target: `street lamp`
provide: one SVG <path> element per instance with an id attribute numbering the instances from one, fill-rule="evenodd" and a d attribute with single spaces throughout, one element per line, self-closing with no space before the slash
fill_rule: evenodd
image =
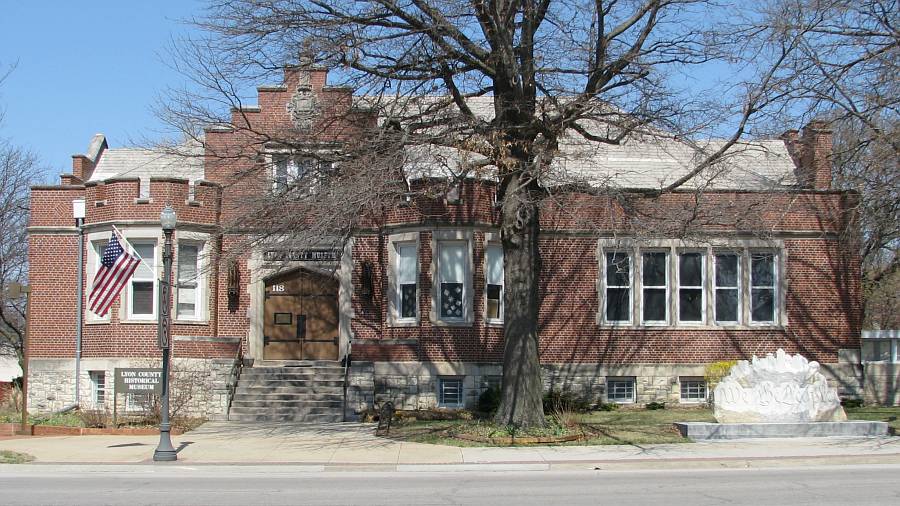
<path id="1" fill-rule="evenodd" d="M 176 215 L 174 210 L 168 203 L 160 214 L 160 220 L 165 239 L 163 256 L 164 274 L 160 286 L 158 302 L 158 345 L 162 350 L 162 382 L 161 407 L 160 440 L 153 456 L 153 461 L 177 461 L 177 453 L 171 442 L 171 428 L 169 416 L 169 365 L 171 344 L 170 333 L 170 286 L 173 255 L 172 250 L 172 236 L 176 226 Z"/>

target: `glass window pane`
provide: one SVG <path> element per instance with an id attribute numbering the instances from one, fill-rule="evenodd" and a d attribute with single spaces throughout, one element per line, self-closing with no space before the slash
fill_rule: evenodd
<path id="1" fill-rule="evenodd" d="M 440 280 L 443 283 L 453 283 L 462 284 L 464 280 L 465 266 L 467 258 L 465 243 L 441 243 L 439 248 L 440 252 L 439 262 Z"/>
<path id="2" fill-rule="evenodd" d="M 417 248 L 415 244 L 403 244 L 398 246 L 398 270 L 397 275 L 399 284 L 403 284 L 416 283 L 417 259 Z"/>
<path id="3" fill-rule="evenodd" d="M 151 243 L 133 243 L 134 250 L 144 261 L 140 262 L 135 272 L 134 277 L 138 279 L 152 279 L 156 276 L 152 269 L 155 268 L 154 258 L 155 248 L 155 244 Z"/>
<path id="4" fill-rule="evenodd" d="M 644 289 L 643 312 L 643 320 L 648 321 L 666 321 L 666 289 Z"/>
<path id="5" fill-rule="evenodd" d="M 643 253 L 643 267 L 642 278 L 644 286 L 664 286 L 667 284 L 666 277 L 666 253 L 662 252 Z"/>
<path id="6" fill-rule="evenodd" d="M 606 321 L 626 321 L 630 320 L 630 290 L 626 288 L 608 288 L 606 291 L 607 295 L 606 308 Z"/>
<path id="7" fill-rule="evenodd" d="M 487 305 L 486 312 L 486 317 L 490 319 L 500 319 L 500 311 L 502 292 L 502 285 L 488 284 L 486 291 Z"/>
<path id="8" fill-rule="evenodd" d="M 627 254 L 623 252 L 606 253 L 606 266 L 607 286 L 629 286 L 630 276 L 630 271 L 629 258 Z"/>
<path id="9" fill-rule="evenodd" d="M 727 287 L 736 287 L 738 279 L 738 256 L 733 254 L 721 254 L 716 256 L 715 271 L 715 280 L 716 286 Z"/>
<path id="10" fill-rule="evenodd" d="M 759 289 L 755 288 L 751 290 L 752 305 L 751 310 L 751 317 L 754 322 L 769 322 L 774 320 L 774 290 L 770 289 Z"/>
<path id="11" fill-rule="evenodd" d="M 756 287 L 763 287 L 774 286 L 774 257 L 770 254 L 757 255 L 752 256 L 751 277 L 751 286 Z"/>
<path id="12" fill-rule="evenodd" d="M 134 281 L 132 284 L 132 314 L 139 315 L 148 315 L 153 313 L 153 282 Z"/>
<path id="13" fill-rule="evenodd" d="M 702 321 L 702 306 L 703 298 L 701 289 L 681 289 L 679 292 L 679 319 L 682 321 Z"/>
<path id="14" fill-rule="evenodd" d="M 463 283 L 441 283 L 441 309 L 441 317 L 456 318 L 463 318 Z"/>
<path id="15" fill-rule="evenodd" d="M 702 286 L 702 255 L 699 253 L 684 253 L 679 256 L 679 281 L 682 286 Z"/>
<path id="16" fill-rule="evenodd" d="M 178 284 L 192 283 L 196 282 L 198 270 L 198 247 L 195 245 L 179 245 L 178 268 Z"/>
<path id="17" fill-rule="evenodd" d="M 401 290 L 401 318 L 415 318 L 417 315 L 416 308 L 417 310 L 416 284 L 412 283 L 413 284 L 403 284 L 400 286 Z"/>
<path id="18" fill-rule="evenodd" d="M 486 260 L 486 271 L 485 275 L 487 284 L 494 285 L 503 285 L 503 261 L 502 246 L 498 245 L 488 245 L 485 250 Z"/>
<path id="19" fill-rule="evenodd" d="M 738 290 L 734 289 L 717 289 L 715 293 L 716 294 L 715 307 L 715 317 L 716 321 L 725 322 L 738 322 Z"/>

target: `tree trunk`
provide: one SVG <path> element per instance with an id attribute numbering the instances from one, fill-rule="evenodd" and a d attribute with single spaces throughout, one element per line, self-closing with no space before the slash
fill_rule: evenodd
<path id="1" fill-rule="evenodd" d="M 516 172 L 506 177 L 502 183 L 503 197 L 501 225 L 504 259 L 504 325 L 505 341 L 501 400 L 495 419 L 496 423 L 523 428 L 545 426 L 542 402 L 542 382 L 539 358 L 538 311 L 538 280 L 540 268 L 540 256 L 538 247 L 539 225 L 538 200 L 538 184 L 533 180 L 522 186 L 523 172 Z"/>

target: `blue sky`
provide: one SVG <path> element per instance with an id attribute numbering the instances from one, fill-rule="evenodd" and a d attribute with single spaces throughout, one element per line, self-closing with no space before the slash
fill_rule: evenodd
<path id="1" fill-rule="evenodd" d="M 34 151 L 48 168 L 48 180 L 53 181 L 60 172 L 70 172 L 71 155 L 84 152 L 93 134 L 103 132 L 112 147 L 127 145 L 147 137 L 156 137 L 163 127 L 150 110 L 155 98 L 167 86 L 177 86 L 184 79 L 165 65 L 166 51 L 171 39 L 188 33 L 192 29 L 179 20 L 201 12 L 202 4 L 196 0 L 156 0 L 147 2 L 95 0 L 91 2 L 69 1 L 3 1 L 0 11 L 0 64 L 5 68 L 11 63 L 18 62 L 17 68 L 0 87 L 0 108 L 5 109 L 5 118 L 0 128 L 0 136 Z"/>

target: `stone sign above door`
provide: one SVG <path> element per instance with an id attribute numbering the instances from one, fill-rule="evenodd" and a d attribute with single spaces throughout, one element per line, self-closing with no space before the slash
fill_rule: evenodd
<path id="1" fill-rule="evenodd" d="M 339 261 L 341 257 L 341 249 L 279 249 L 277 250 L 266 250 L 263 255 L 264 261 L 270 262 L 279 261 L 301 261 L 324 262 L 332 262 Z"/>

